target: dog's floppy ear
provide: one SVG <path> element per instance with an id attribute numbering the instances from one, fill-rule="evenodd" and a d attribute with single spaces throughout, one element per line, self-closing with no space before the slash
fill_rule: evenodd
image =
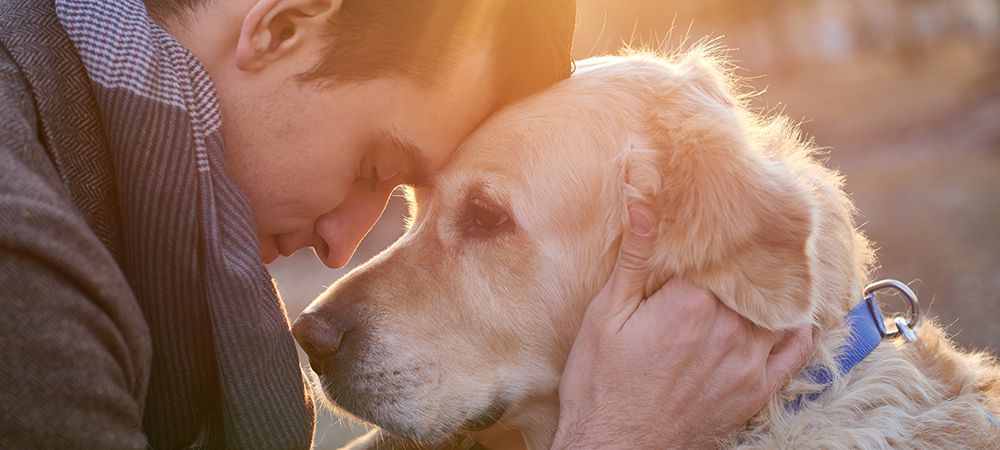
<path id="1" fill-rule="evenodd" d="M 656 208 L 662 220 L 658 231 L 661 260 L 656 261 L 687 280 L 713 291 L 723 302 L 743 316 L 768 329 L 783 329 L 810 323 L 812 316 L 812 267 L 816 266 L 810 245 L 817 207 L 807 184 L 796 178 L 771 146 L 788 141 L 766 135 L 785 131 L 761 127 L 729 90 L 727 80 L 713 60 L 694 54 L 674 63 L 675 77 L 660 98 L 650 100 L 650 119 L 636 135 L 625 165 L 626 196 L 640 196 Z"/>

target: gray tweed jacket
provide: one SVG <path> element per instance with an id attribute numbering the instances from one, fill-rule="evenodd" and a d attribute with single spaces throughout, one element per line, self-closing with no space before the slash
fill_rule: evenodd
<path id="1" fill-rule="evenodd" d="M 167 394 L 152 400 L 147 394 L 154 366 L 153 350 L 156 339 L 140 306 L 118 264 L 121 235 L 112 165 L 89 81 L 78 56 L 56 17 L 52 0 L 0 0 L 0 309 L 0 448 L 225 448 L 221 424 L 225 415 L 241 411 L 220 411 L 217 400 L 219 379 L 214 375 L 212 342 L 173 343 L 157 346 L 165 352 L 185 352 L 174 360 L 186 361 L 185 379 L 159 390 Z M 274 419 L 274 429 L 244 430 L 243 442 L 259 442 L 254 448 L 309 448 L 313 426 L 279 414 Z"/>

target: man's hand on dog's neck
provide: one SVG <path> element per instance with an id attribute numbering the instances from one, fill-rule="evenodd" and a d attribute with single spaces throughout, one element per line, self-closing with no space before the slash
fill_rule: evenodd
<path id="1" fill-rule="evenodd" d="M 610 280 L 587 309 L 560 384 L 560 421 L 552 449 L 601 448 L 713 448 L 717 439 L 739 428 L 763 407 L 771 394 L 806 363 L 812 340 L 811 330 L 798 330 L 782 341 L 782 335 L 745 324 L 746 320 L 718 301 L 712 293 L 675 277 L 646 299 L 642 295 L 648 269 L 643 269 L 655 246 L 655 215 L 647 206 L 630 207 L 631 228 L 624 234 L 619 262 Z M 641 385 L 631 378 L 637 366 L 659 376 L 656 383 Z"/>

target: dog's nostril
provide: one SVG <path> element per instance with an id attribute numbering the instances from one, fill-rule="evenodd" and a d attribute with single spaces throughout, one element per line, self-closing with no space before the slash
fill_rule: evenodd
<path id="1" fill-rule="evenodd" d="M 299 344 L 310 358 L 310 360 L 317 358 L 325 357 L 331 355 L 335 353 L 336 349 L 325 348 L 317 345 L 310 341 L 300 341 Z"/>
<path id="2" fill-rule="evenodd" d="M 312 313 L 307 313 L 300 316 L 293 325 L 292 330 L 293 336 L 309 357 L 311 361 L 316 358 L 324 358 L 333 355 L 340 347 L 346 327 L 340 326 Z"/>

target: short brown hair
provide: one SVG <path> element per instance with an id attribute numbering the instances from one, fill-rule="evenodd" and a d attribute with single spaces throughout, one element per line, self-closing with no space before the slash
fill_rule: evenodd
<path id="1" fill-rule="evenodd" d="M 463 56 L 463 45 L 492 33 L 498 102 L 504 104 L 529 95 L 569 76 L 573 67 L 571 51 L 575 20 L 576 0 L 345 0 L 331 21 L 329 32 L 330 41 L 319 63 L 310 71 L 301 75 L 299 80 L 326 81 L 357 81 L 384 76 L 400 75 L 428 85 L 439 82 L 453 65 L 455 59 Z M 180 16 L 211 0 L 146 0 L 147 7 L 154 18 L 161 19 Z"/>

